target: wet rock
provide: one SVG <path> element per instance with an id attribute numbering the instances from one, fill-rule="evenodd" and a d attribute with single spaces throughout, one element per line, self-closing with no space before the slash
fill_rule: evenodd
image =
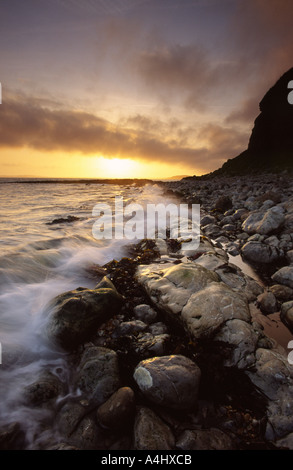
<path id="1" fill-rule="evenodd" d="M 231 198 L 228 196 L 220 196 L 216 201 L 213 207 L 213 209 L 224 213 L 233 207 L 233 204 Z"/>
<path id="2" fill-rule="evenodd" d="M 149 326 L 149 330 L 152 335 L 156 335 L 167 334 L 168 332 L 168 328 L 164 323 L 160 322 L 156 322 Z"/>
<path id="3" fill-rule="evenodd" d="M 276 298 L 273 292 L 266 290 L 265 292 L 258 297 L 258 303 L 262 313 L 267 314 L 271 314 L 278 311 L 278 303 Z"/>
<path id="4" fill-rule="evenodd" d="M 118 326 L 113 333 L 113 337 L 116 338 L 122 336 L 137 334 L 144 331 L 148 328 L 147 324 L 139 320 L 132 320 L 134 321 L 123 322 L 119 325 Z"/>
<path id="5" fill-rule="evenodd" d="M 25 434 L 23 430 L 22 431 L 21 426 L 18 422 L 14 422 L 0 427 L 0 450 L 23 450 L 25 443 Z"/>
<path id="6" fill-rule="evenodd" d="M 145 407 L 141 407 L 136 414 L 134 428 L 134 446 L 135 450 L 170 450 L 174 449 L 175 443 L 175 439 L 169 427 L 150 409 Z"/>
<path id="7" fill-rule="evenodd" d="M 142 393 L 152 402 L 173 409 L 191 409 L 196 405 L 201 373 L 199 368 L 192 360 L 180 355 L 170 355 L 172 356 L 156 357 L 141 361 L 136 368 L 134 374 L 134 378 Z"/>
<path id="8" fill-rule="evenodd" d="M 254 212 L 248 216 L 248 218 L 243 222 L 242 226 L 242 230 L 250 234 L 256 233 L 265 235 L 269 234 L 274 231 L 279 230 L 283 223 L 285 219 L 284 214 L 284 209 L 280 206 L 276 206 L 266 211 Z"/>
<path id="9" fill-rule="evenodd" d="M 293 450 L 293 432 L 291 433 L 281 439 L 278 439 L 275 443 L 276 447 L 283 449 L 289 450 Z"/>
<path id="10" fill-rule="evenodd" d="M 201 224 L 203 227 L 210 224 L 215 224 L 217 220 L 215 219 L 217 218 L 211 215 L 205 215 L 205 216 L 201 218 Z"/>
<path id="11" fill-rule="evenodd" d="M 228 265 L 216 270 L 216 272 L 224 283 L 236 292 L 240 294 L 245 296 L 248 302 L 254 302 L 258 296 L 263 293 L 263 288 L 258 282 L 246 275 L 233 264 Z"/>
<path id="12" fill-rule="evenodd" d="M 215 224 L 210 224 L 203 227 L 203 230 L 206 236 L 213 238 L 216 238 L 222 235 L 223 233 L 223 231 L 221 227 Z"/>
<path id="13" fill-rule="evenodd" d="M 73 432 L 68 440 L 69 444 L 77 447 L 83 450 L 95 450 L 103 448 L 103 443 L 100 438 L 101 434 L 98 429 L 95 422 L 94 418 L 90 416 L 85 416 L 79 424 L 76 430 Z"/>
<path id="14" fill-rule="evenodd" d="M 118 313 L 122 305 L 122 296 L 117 292 L 115 288 L 107 288 L 101 287 L 93 290 L 81 288 L 61 294 L 54 299 L 48 307 L 49 317 L 46 329 L 49 338 L 55 343 L 67 350 L 73 350 L 80 344 L 88 340 L 92 336 L 99 326 Z"/>
<path id="15" fill-rule="evenodd" d="M 259 338 L 259 333 L 248 323 L 241 320 L 235 319 L 227 322 L 218 334 L 214 338 L 215 341 L 219 341 L 224 343 L 227 345 L 232 346 L 232 351 L 229 357 L 224 362 L 225 367 L 236 367 L 239 369 L 246 369 L 255 363 L 255 352 Z"/>
<path id="16" fill-rule="evenodd" d="M 129 387 L 122 387 L 116 392 L 103 404 L 98 408 L 97 413 L 97 418 L 100 425 L 105 428 L 110 429 L 117 429 L 127 427 L 133 421 L 135 413 L 135 398 L 133 390 Z"/>
<path id="17" fill-rule="evenodd" d="M 280 269 L 272 276 L 272 280 L 280 284 L 282 284 L 289 287 L 293 289 L 293 266 L 285 266 Z"/>
<path id="18" fill-rule="evenodd" d="M 284 302 L 291 300 L 293 300 L 293 289 L 290 288 L 290 287 L 279 284 L 276 284 L 270 287 L 270 289 L 271 291 L 279 301 Z"/>
<path id="19" fill-rule="evenodd" d="M 142 284 L 153 302 L 162 308 L 172 313 L 176 314 L 180 312 L 192 293 L 199 291 L 212 282 L 219 281 L 218 275 L 197 264 L 189 263 L 182 263 L 179 265 L 171 265 L 163 269 L 160 265 L 154 264 L 143 266 L 139 266 L 137 272 L 138 281 Z"/>
<path id="20" fill-rule="evenodd" d="M 59 433 L 66 438 L 70 437 L 81 421 L 84 416 L 86 412 L 86 408 L 77 402 L 72 402 L 68 401 L 70 402 L 65 403 L 59 412 L 57 418 L 57 428 Z"/>
<path id="21" fill-rule="evenodd" d="M 135 352 L 140 358 L 144 358 L 152 356 L 162 356 L 166 354 L 168 349 L 169 341 L 170 343 L 171 338 L 169 334 L 160 334 L 156 335 L 149 333 L 145 333 L 139 335 L 133 343 L 133 347 Z"/>
<path id="22" fill-rule="evenodd" d="M 211 283 L 204 289 L 196 293 L 191 295 L 188 301 L 182 310 L 181 317 L 185 327 L 190 334 L 194 339 L 205 338 L 212 338 L 218 331 L 228 320 L 237 319 L 249 322 L 251 317 L 246 300 L 223 283 Z"/>
<path id="23" fill-rule="evenodd" d="M 42 404 L 48 402 L 53 400 L 51 399 L 56 399 L 59 395 L 63 394 L 65 389 L 64 384 L 60 381 L 58 377 L 53 374 L 49 371 L 45 371 L 36 381 L 29 385 L 25 386 L 23 394 L 26 403 L 34 406 L 38 406 Z"/>
<path id="24" fill-rule="evenodd" d="M 196 264 L 202 266 L 207 269 L 210 270 L 214 271 L 215 270 L 221 266 L 226 262 L 225 258 L 214 253 L 206 253 L 196 260 Z"/>
<path id="25" fill-rule="evenodd" d="M 290 264 L 293 264 L 293 250 L 288 250 L 290 251 L 287 251 L 286 255 L 288 260 Z"/>
<path id="26" fill-rule="evenodd" d="M 234 443 L 230 436 L 224 432 L 219 429 L 215 428 L 210 428 L 212 429 L 185 430 L 179 437 L 176 443 L 176 448 L 179 449 L 188 451 L 189 450 L 232 450 L 236 448 Z"/>
<path id="27" fill-rule="evenodd" d="M 249 241 L 242 247 L 241 251 L 244 258 L 253 263 L 257 263 L 266 264 L 274 263 L 282 257 L 282 253 L 276 248 L 270 246 L 258 241 Z"/>
<path id="28" fill-rule="evenodd" d="M 90 346 L 92 347 L 86 349 L 81 359 L 80 365 L 79 365 L 75 382 L 75 386 L 82 391 L 83 395 L 92 402 L 98 405 L 103 403 L 120 387 L 120 382 L 118 362 L 118 358 L 116 352 L 107 348 Z"/>
<path id="29" fill-rule="evenodd" d="M 155 321 L 157 317 L 157 313 L 156 312 L 150 305 L 145 304 L 141 304 L 134 307 L 134 313 L 137 319 L 138 319 L 148 324 L 149 324 Z"/>
<path id="30" fill-rule="evenodd" d="M 47 225 L 51 225 L 63 223 L 70 223 L 81 220 L 79 219 L 81 218 L 74 216 L 67 216 L 67 217 L 55 219 L 52 221 L 45 224 Z"/>
<path id="31" fill-rule="evenodd" d="M 291 301 L 289 301 L 282 304 L 281 309 L 280 317 L 283 322 L 288 328 L 292 333 L 293 331 L 293 300 Z"/>

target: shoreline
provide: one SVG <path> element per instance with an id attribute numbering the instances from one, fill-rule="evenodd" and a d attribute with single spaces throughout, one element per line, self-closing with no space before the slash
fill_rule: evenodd
<path id="1" fill-rule="evenodd" d="M 47 371 L 23 391 L 26 406 L 45 410 L 51 415 L 48 429 L 33 442 L 28 442 L 22 424 L 15 422 L 0 428 L 0 448 L 14 450 L 22 449 L 45 450 L 182 450 L 264 450 L 290 448 L 293 430 L 292 417 L 283 411 L 293 402 L 290 392 L 292 386 L 293 368 L 288 363 L 285 352 L 275 341 L 268 337 L 253 316 L 252 306 L 261 306 L 261 298 L 267 291 L 266 287 L 244 274 L 231 260 L 230 251 L 239 256 L 245 243 L 235 244 L 241 226 L 246 221 L 236 218 L 234 232 L 224 229 L 221 223 L 229 211 L 236 212 L 241 208 L 233 207 L 213 210 L 212 206 L 220 196 L 230 197 L 224 182 L 216 180 L 220 187 L 195 188 L 192 182 L 167 182 L 163 186 L 185 202 L 196 202 L 208 192 L 210 196 L 202 205 L 203 217 L 213 217 L 212 222 L 202 226 L 201 242 L 199 248 L 188 255 L 182 252 L 180 240 L 144 240 L 137 244 L 130 244 L 127 257 L 112 261 L 103 266 L 92 266 L 89 274 L 97 283 L 95 289 L 80 288 L 52 299 L 48 323 L 49 338 L 65 352 L 69 373 L 68 380 Z M 74 311 L 77 301 L 83 303 L 85 316 L 83 325 L 75 326 Z M 62 315 L 72 311 L 72 323 L 69 329 L 63 328 Z M 96 296 L 105 302 L 105 309 L 97 310 Z M 255 210 L 253 206 L 244 213 L 247 217 Z M 194 374 L 188 375 L 191 364 L 195 367 Z M 262 306 L 271 307 L 272 296 L 269 301 Z M 151 382 L 145 382 L 145 377 L 151 377 Z M 180 376 L 172 375 L 175 368 Z M 68 338 L 74 338 L 74 346 Z M 54 430 L 48 438 L 49 429 Z M 88 320 L 88 327 L 82 330 Z M 93 311 L 95 320 L 92 324 Z"/>

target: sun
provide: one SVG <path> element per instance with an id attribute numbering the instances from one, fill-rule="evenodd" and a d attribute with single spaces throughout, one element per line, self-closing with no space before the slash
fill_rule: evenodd
<path id="1" fill-rule="evenodd" d="M 139 177 L 139 162 L 129 159 L 116 158 L 112 158 L 98 157 L 97 165 L 102 177 L 109 178 L 132 178 Z"/>

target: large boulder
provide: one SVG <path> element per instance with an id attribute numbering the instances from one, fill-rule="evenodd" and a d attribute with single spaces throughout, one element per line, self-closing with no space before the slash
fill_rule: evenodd
<path id="1" fill-rule="evenodd" d="M 175 443 L 175 437 L 167 424 L 163 421 L 150 409 L 146 407 L 141 407 L 136 414 L 134 428 L 134 446 L 135 450 L 144 450 L 148 451 L 153 450 L 170 450 L 174 449 Z"/>
<path id="2" fill-rule="evenodd" d="M 118 360 L 116 352 L 107 348 L 91 346 L 84 351 L 84 352 L 77 370 L 75 382 L 75 387 L 80 390 L 85 398 L 93 403 L 99 405 L 105 402 L 120 386 L 120 380 Z"/>
<path id="3" fill-rule="evenodd" d="M 284 266 L 275 273 L 272 276 L 272 280 L 278 283 L 283 284 L 288 287 L 293 288 L 293 266 Z"/>
<path id="4" fill-rule="evenodd" d="M 223 327 L 228 320 L 237 319 L 249 322 L 251 317 L 247 301 L 241 296 L 223 283 L 211 283 L 204 289 L 199 292 L 192 294 L 186 304 L 182 309 L 181 316 L 185 328 L 194 339 L 211 338 Z"/>
<path id="5" fill-rule="evenodd" d="M 251 235 L 256 233 L 264 235 L 267 235 L 277 230 L 281 227 L 285 220 L 284 213 L 284 209 L 280 206 L 276 206 L 266 211 L 254 212 L 249 215 L 247 219 L 243 222 L 242 226 L 242 230 L 246 232 Z"/>
<path id="6" fill-rule="evenodd" d="M 123 297 L 118 293 L 113 285 L 108 284 L 106 288 L 98 285 L 96 289 L 79 288 L 75 290 L 64 293 L 58 296 L 51 302 L 46 311 L 49 312 L 49 316 L 46 328 L 47 336 L 56 344 L 66 350 L 73 350 L 80 344 L 88 341 L 100 325 L 107 321 L 119 311 L 123 301 Z"/>
<path id="7" fill-rule="evenodd" d="M 245 259 L 253 263 L 262 264 L 269 264 L 275 262 L 281 258 L 282 254 L 277 248 L 263 243 L 259 241 L 248 241 L 241 249 L 242 254 Z"/>
<path id="8" fill-rule="evenodd" d="M 289 301 L 282 304 L 281 309 L 280 317 L 283 322 L 288 328 L 292 333 L 293 331 L 293 300 L 291 301 Z"/>
<path id="9" fill-rule="evenodd" d="M 172 356 L 155 357 L 140 362 L 137 366 L 134 373 L 134 378 L 139 388 L 143 392 L 144 396 L 154 403 L 173 409 L 190 409 L 196 405 L 201 372 L 198 366 L 191 360 L 181 355 L 170 355 Z"/>

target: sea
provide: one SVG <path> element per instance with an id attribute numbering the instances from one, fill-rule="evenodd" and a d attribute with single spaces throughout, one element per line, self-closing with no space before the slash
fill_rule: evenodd
<path id="1" fill-rule="evenodd" d="M 106 204 L 114 210 L 116 197 L 123 198 L 124 205 L 138 203 L 145 208 L 147 204 L 167 203 L 166 197 L 159 185 L 150 184 L 140 187 L 133 184 L 126 185 L 114 184 L 79 183 L 72 180 L 67 181 L 12 178 L 1 178 L 0 183 L 0 202 L 1 206 L 0 227 L 0 411 L 0 426 L 7 423 L 18 422 L 25 427 L 27 440 L 32 446 L 37 444 L 37 436 L 41 435 L 40 427 L 44 419 L 44 409 L 27 407 L 23 401 L 23 390 L 25 386 L 34 382 L 43 370 L 49 370 L 65 381 L 67 376 L 66 355 L 47 342 L 43 332 L 46 321 L 46 306 L 55 296 L 78 287 L 94 288 L 96 282 L 89 273 L 92 266 L 101 266 L 114 259 L 118 260 L 127 255 L 127 246 L 134 241 L 127 239 L 97 239 L 93 234 L 93 228 L 97 218 L 93 213 L 97 204 Z"/>

